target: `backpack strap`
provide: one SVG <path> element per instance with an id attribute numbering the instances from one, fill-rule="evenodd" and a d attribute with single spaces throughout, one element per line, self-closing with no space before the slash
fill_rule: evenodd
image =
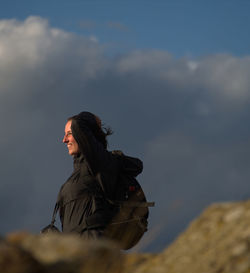
<path id="1" fill-rule="evenodd" d="M 78 226 L 74 228 L 73 232 L 81 233 L 88 230 L 102 228 L 104 229 L 110 221 L 110 219 L 105 219 L 105 217 L 103 217 L 103 215 L 96 213 L 85 218 L 83 225 Z"/>
<path id="2" fill-rule="evenodd" d="M 60 206 L 59 207 L 59 203 L 58 201 L 55 205 L 55 206 L 52 217 L 51 226 L 53 226 L 56 220 L 56 216 Z"/>
<path id="3" fill-rule="evenodd" d="M 59 204 L 57 203 L 56 203 L 53 214 L 52 218 L 51 223 L 40 231 L 40 233 L 44 233 L 45 234 L 53 232 L 60 232 L 60 230 L 55 226 L 54 225 L 57 212 L 59 208 Z"/>

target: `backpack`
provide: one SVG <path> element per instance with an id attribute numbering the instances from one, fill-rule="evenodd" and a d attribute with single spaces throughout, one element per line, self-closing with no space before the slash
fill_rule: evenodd
<path id="1" fill-rule="evenodd" d="M 105 231 L 106 236 L 111 239 L 117 241 L 121 248 L 121 249 L 128 250 L 137 244 L 147 230 L 149 211 L 148 207 L 153 207 L 155 202 L 147 202 L 145 195 L 141 186 L 135 177 L 142 171 L 142 163 L 139 159 L 127 156 L 120 151 L 112 151 L 112 154 L 122 160 L 126 166 L 118 174 L 118 183 L 115 194 L 115 200 L 111 201 L 117 209 L 117 212 L 107 227 Z"/>

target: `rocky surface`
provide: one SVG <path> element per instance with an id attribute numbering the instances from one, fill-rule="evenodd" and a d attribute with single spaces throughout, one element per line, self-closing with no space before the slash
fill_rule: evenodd
<path id="1" fill-rule="evenodd" d="M 250 273 L 250 200 L 245 202 L 225 203 L 212 205 L 208 208 L 195 220 L 190 224 L 186 231 L 181 234 L 166 250 L 150 259 L 146 259 L 143 263 L 137 264 L 132 264 L 130 271 L 136 273 L 191 273 Z"/>
<path id="2" fill-rule="evenodd" d="M 115 273 L 125 272 L 132 273 L 172 273 L 250 273 L 250 201 L 243 202 L 225 203 L 211 205 L 195 220 L 188 227 L 174 242 L 161 253 L 155 254 L 127 254 L 120 251 L 115 245 L 110 242 L 104 241 L 89 242 L 81 240 L 79 237 L 71 235 L 50 234 L 44 235 L 35 235 L 23 233 L 15 233 L 0 239 L 0 273 L 93 273 L 91 272 L 100 273 L 104 272 Z"/>

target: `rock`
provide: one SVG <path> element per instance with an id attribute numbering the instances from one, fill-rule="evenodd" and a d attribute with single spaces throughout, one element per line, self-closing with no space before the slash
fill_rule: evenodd
<path id="1" fill-rule="evenodd" d="M 129 253 L 131 254 L 127 254 L 125 258 L 125 265 L 126 271 L 124 272 L 133 272 L 137 270 L 139 268 L 145 264 L 150 264 L 153 258 L 154 258 L 159 255 L 155 254 L 145 253 L 138 254 L 140 253 Z"/>
<path id="2" fill-rule="evenodd" d="M 17 246 L 11 244 L 1 239 L 0 244 L 0 272 L 3 273 L 44 273 L 45 271 L 44 267 L 28 252 L 21 248 Z"/>
<path id="3" fill-rule="evenodd" d="M 7 241 L 14 246 L 18 247 L 31 254 L 38 263 L 42 264 L 46 271 L 46 272 L 61 273 L 82 273 L 86 272 L 91 273 L 113 272 L 118 273 L 122 271 L 122 267 L 123 255 L 115 245 L 108 241 L 87 241 L 82 239 L 76 235 L 65 235 L 58 234 L 36 235 L 21 233 L 15 233 L 17 234 L 12 234 L 7 237 Z"/>
<path id="4" fill-rule="evenodd" d="M 151 259 L 147 259 L 136 267 L 134 266 L 131 272 L 136 273 L 167 273 L 250 273 L 250 200 L 245 202 L 225 203 L 212 205 L 202 213 L 202 215 L 192 222 L 185 232 L 180 235 L 164 252 L 160 253 Z"/>

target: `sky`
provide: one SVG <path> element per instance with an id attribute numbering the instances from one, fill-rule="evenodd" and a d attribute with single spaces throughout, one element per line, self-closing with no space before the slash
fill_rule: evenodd
<path id="1" fill-rule="evenodd" d="M 249 199 L 250 130 L 249 126 L 250 108 L 250 39 L 248 33 L 250 22 L 249 12 L 250 2 L 241 0 L 235 1 L 139 1 L 75 1 L 10 1 L 1 1 L 0 20 L 0 117 L 2 132 L 0 138 L 1 151 L 0 155 L 1 169 L 0 198 L 1 234 L 17 230 L 39 231 L 49 223 L 59 189 L 72 172 L 72 159 L 62 141 L 66 119 L 82 111 L 90 111 L 100 116 L 105 125 L 111 126 L 114 132 L 109 138 L 109 150 L 121 149 L 124 153 L 141 158 L 144 163 L 144 171 L 138 178 L 149 200 L 156 202 L 156 206 L 150 209 L 149 229 L 135 251 L 160 251 L 173 241 L 204 208 L 215 202 L 228 202 Z"/>

